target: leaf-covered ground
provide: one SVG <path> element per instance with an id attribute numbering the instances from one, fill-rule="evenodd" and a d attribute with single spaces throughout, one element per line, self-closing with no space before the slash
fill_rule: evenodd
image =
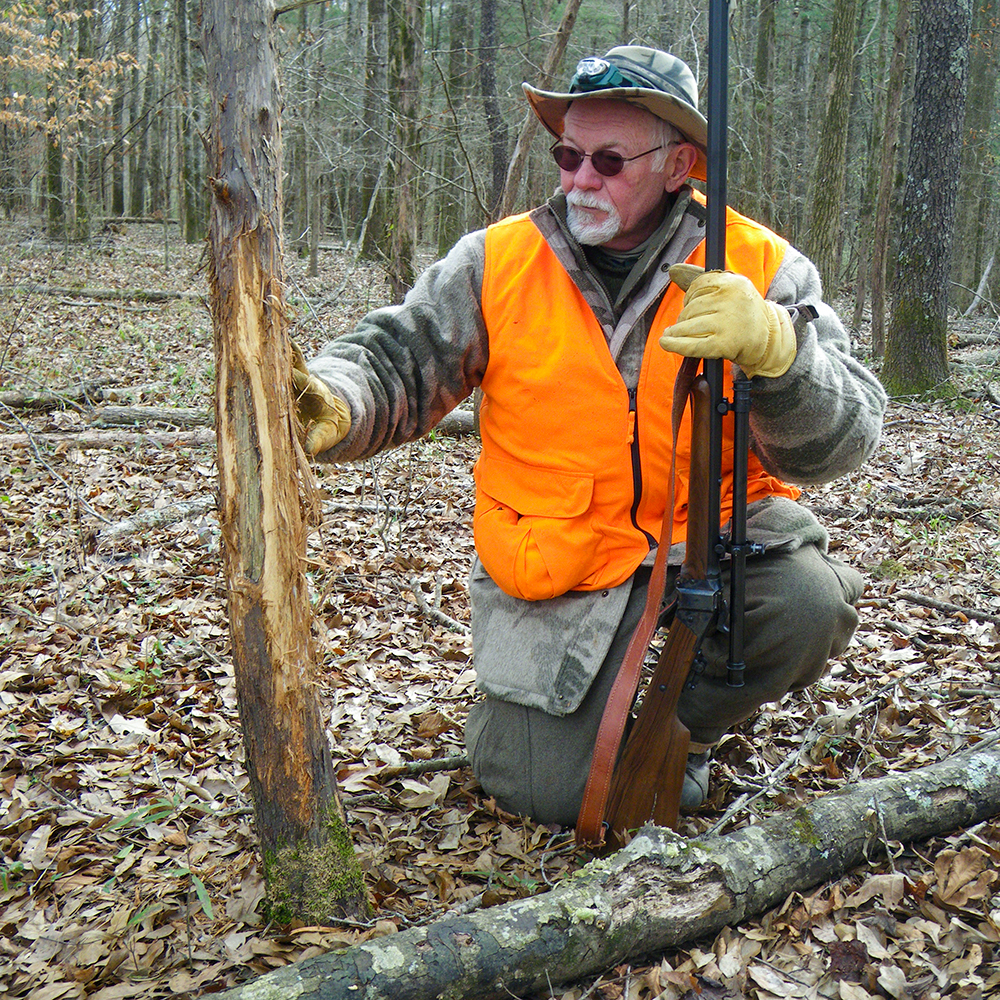
<path id="1" fill-rule="evenodd" d="M 449 909 L 490 905 L 544 889 L 587 860 L 568 834 L 502 813 L 463 767 L 418 773 L 412 765 L 463 753 L 461 726 L 475 691 L 467 626 L 475 438 L 435 436 L 358 466 L 317 470 L 324 517 L 309 545 L 321 688 L 342 793 L 377 914 L 371 926 L 266 926 L 224 613 L 211 431 L 195 420 L 212 409 L 213 351 L 199 247 L 184 247 L 157 225 L 108 234 L 89 248 L 52 247 L 26 227 L 7 224 L 0 237 L 0 993 L 36 999 L 198 996 L 329 948 L 431 920 Z M 688 835 L 730 829 L 845 784 L 935 761 L 997 731 L 1000 684 L 997 478 L 1000 468 L 995 323 L 954 323 L 953 361 L 962 396 L 954 403 L 900 402 L 891 406 L 881 452 L 858 474 L 804 496 L 829 527 L 837 554 L 867 572 L 869 583 L 856 640 L 821 685 L 760 712 L 720 745 L 710 803 L 683 823 Z M 619 968 L 551 995 L 574 1000 L 809 997 L 986 998 L 1000 994 L 1000 903 L 996 877 L 1000 821 L 914 845 L 887 844 L 889 859 L 875 861 L 712 940 Z M 290 258 L 289 295 L 297 306 L 294 334 L 308 353 L 387 297 L 382 273 L 332 249 L 323 253 L 319 278 L 307 278 L 304 262 Z M 36 285 L 69 289 L 138 288 L 186 293 L 163 303 L 28 291 Z M 9 392 L 67 391 L 58 409 L 27 409 Z M 134 410 L 139 423 L 120 425 L 122 406 L 170 409 L 174 417 Z M 72 401 L 67 390 L 91 382 L 90 401 Z"/>

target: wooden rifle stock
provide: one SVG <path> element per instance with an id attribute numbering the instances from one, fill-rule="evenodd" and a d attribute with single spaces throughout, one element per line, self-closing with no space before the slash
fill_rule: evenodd
<path id="1" fill-rule="evenodd" d="M 676 708 L 694 658 L 704 634 L 717 618 L 720 601 L 719 582 L 709 577 L 710 528 L 708 518 L 710 480 L 709 469 L 711 413 L 711 389 L 704 376 L 697 377 L 691 387 L 692 439 L 686 556 L 677 586 L 678 608 L 624 749 L 613 773 L 608 802 L 609 846 L 624 844 L 627 833 L 649 821 L 676 829 L 690 735 L 677 717 Z"/>

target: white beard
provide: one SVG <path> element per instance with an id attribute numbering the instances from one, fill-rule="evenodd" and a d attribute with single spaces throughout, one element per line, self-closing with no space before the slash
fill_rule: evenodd
<path id="1" fill-rule="evenodd" d="M 619 234 L 621 227 L 621 218 L 614 205 L 592 193 L 572 190 L 567 195 L 567 221 L 570 231 L 580 244 L 598 246 L 609 242 Z M 605 220 L 599 222 L 588 212 L 579 209 L 596 208 L 606 214 Z"/>

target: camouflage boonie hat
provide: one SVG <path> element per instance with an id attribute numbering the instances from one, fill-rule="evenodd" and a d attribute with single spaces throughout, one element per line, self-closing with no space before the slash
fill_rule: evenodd
<path id="1" fill-rule="evenodd" d="M 641 46 L 617 46 L 601 57 L 589 57 L 579 61 L 567 93 L 541 91 L 526 83 L 521 85 L 534 112 L 552 135 L 561 138 L 565 114 L 572 101 L 597 98 L 621 100 L 644 108 L 677 128 L 698 148 L 698 157 L 692 175 L 705 178 L 707 143 L 707 121 L 698 110 L 698 90 L 695 77 L 685 62 L 669 53 Z"/>

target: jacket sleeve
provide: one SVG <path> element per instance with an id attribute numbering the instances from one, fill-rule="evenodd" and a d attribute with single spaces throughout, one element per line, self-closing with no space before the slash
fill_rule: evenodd
<path id="1" fill-rule="evenodd" d="M 488 337 L 480 305 L 485 256 L 485 230 L 464 236 L 445 258 L 431 266 L 421 276 L 401 304 L 377 309 L 364 318 L 355 330 L 331 341 L 307 364 L 311 372 L 320 377 L 350 406 L 352 425 L 347 437 L 337 446 L 317 456 L 321 461 L 347 461 L 367 457 L 381 450 L 421 438 L 481 383 L 488 356 Z"/>
<path id="2" fill-rule="evenodd" d="M 829 481 L 855 470 L 872 454 L 879 440 L 887 398 L 879 380 L 851 355 L 849 336 L 831 307 L 823 301 L 819 275 L 813 263 L 793 247 L 788 248 L 768 291 L 767 298 L 790 308 L 797 338 L 797 354 L 788 372 L 777 378 L 752 379 L 751 445 L 767 472 L 792 483 L 811 484 Z"/>

